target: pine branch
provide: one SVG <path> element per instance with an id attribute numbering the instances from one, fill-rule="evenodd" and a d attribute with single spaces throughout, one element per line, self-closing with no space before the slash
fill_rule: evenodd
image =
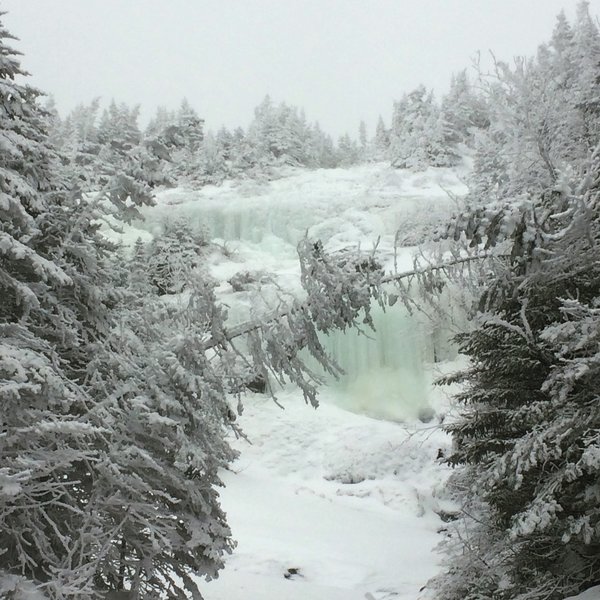
<path id="1" fill-rule="evenodd" d="M 298 311 L 306 310 L 310 308 L 310 303 L 297 303 L 283 309 L 278 309 L 264 315 L 260 322 L 253 320 L 241 323 L 229 329 L 224 330 L 224 340 L 228 341 L 261 329 L 266 324 L 274 322 L 284 318 Z M 457 258 L 437 264 L 405 271 L 388 275 L 382 278 L 379 283 L 383 284 L 396 282 L 401 280 L 419 276 L 432 272 L 443 270 L 464 264 L 470 263 L 495 257 L 500 258 L 505 258 L 505 255 L 495 255 L 491 253 Z M 223 340 L 217 340 L 211 337 L 205 344 L 205 349 L 210 349 L 219 345 Z"/>
<path id="2" fill-rule="evenodd" d="M 382 278 L 381 283 L 389 283 L 416 276 L 422 275 L 433 271 L 437 271 L 463 264 L 496 257 L 497 258 L 507 258 L 503 255 L 496 255 L 492 253 L 483 254 L 457 258 L 437 264 L 392 274 Z"/>

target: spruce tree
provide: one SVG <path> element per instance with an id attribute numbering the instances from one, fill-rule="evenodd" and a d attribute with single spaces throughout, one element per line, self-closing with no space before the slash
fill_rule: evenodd
<path id="1" fill-rule="evenodd" d="M 390 143 L 389 134 L 382 117 L 379 116 L 373 141 L 374 151 L 374 156 L 376 160 L 383 160 L 387 157 Z"/>
<path id="2" fill-rule="evenodd" d="M 86 559 L 95 549 L 93 517 L 86 512 L 81 477 L 89 463 L 94 461 L 104 434 L 104 425 L 89 412 L 92 400 L 82 385 L 85 375 L 85 347 L 90 335 L 98 335 L 106 323 L 106 308 L 96 287 L 87 287 L 84 269 L 97 265 L 96 252 L 90 249 L 86 217 L 76 213 L 84 210 L 80 197 L 66 191 L 54 178 L 61 165 L 48 143 L 44 114 L 37 103 L 38 91 L 14 81 L 22 74 L 16 54 L 5 42 L 12 37 L 0 26 L 0 96 L 1 100 L 0 209 L 0 296 L 0 367 L 2 450 L 0 509 L 0 536 L 3 553 L 0 589 L 9 594 L 26 589 L 44 590 L 50 597 L 85 597 L 94 568 Z"/>
<path id="3" fill-rule="evenodd" d="M 595 583 L 600 579 L 600 476 L 599 403 L 600 359 L 598 352 L 600 325 L 600 170 L 597 158 L 578 189 L 548 192 L 531 208 L 524 208 L 510 238 L 510 263 L 496 273 L 481 301 L 481 312 L 475 330 L 459 337 L 461 349 L 472 361 L 472 367 L 457 377 L 466 381 L 466 388 L 457 398 L 465 405 L 461 419 L 447 427 L 455 442 L 449 463 L 460 466 L 453 485 L 466 489 L 469 506 L 457 528 L 464 542 L 458 545 L 450 575 L 440 597 L 470 599 L 485 597 L 512 600 L 523 598 L 561 599 Z M 467 551 L 470 574 L 461 573 Z M 510 228 L 513 215 L 502 226 Z"/>
<path id="4" fill-rule="evenodd" d="M 203 236 L 192 229 L 182 218 L 165 223 L 163 232 L 154 238 L 149 246 L 147 267 L 150 281 L 155 287 L 160 295 L 178 293 L 183 290 L 189 273 L 199 266 L 202 252 L 206 242 Z"/>
<path id="5" fill-rule="evenodd" d="M 495 76 L 484 80 L 487 104 L 490 112 L 490 127 L 477 133 L 473 186 L 479 186 L 484 174 L 489 183 L 480 189 L 493 192 L 496 197 L 504 201 L 526 194 L 541 195 L 547 188 L 560 184 L 561 175 L 579 172 L 589 159 L 599 134 L 598 83 L 600 76 L 600 34 L 597 26 L 589 15 L 586 1 L 578 6 L 577 18 L 571 26 L 561 14 L 549 43 L 541 45 L 535 57 L 516 59 L 512 65 L 501 61 L 496 62 Z"/>
<path id="6" fill-rule="evenodd" d="M 125 173 L 117 173 L 96 200 L 63 186 L 59 159 L 48 141 L 44 112 L 38 107 L 36 90 L 14 81 L 22 73 L 15 52 L 5 44 L 10 35 L 0 27 L 1 137 L 0 172 L 0 296 L 0 392 L 1 396 L 0 541 L 3 550 L 0 589 L 3 597 L 66 599 L 98 598 L 105 590 L 129 590 L 143 597 L 181 598 L 184 589 L 198 597 L 196 576 L 215 576 L 223 555 L 231 546 L 230 535 L 216 497 L 217 472 L 233 455 L 224 440 L 226 413 L 222 383 L 197 345 L 206 335 L 206 328 L 216 335 L 220 320 L 209 286 L 201 286 L 192 307 L 182 315 L 170 316 L 158 310 L 147 315 L 135 302 L 128 313 L 121 303 L 133 293 L 117 288 L 123 277 L 115 247 L 99 235 L 99 222 L 107 205 L 123 220 L 136 215 L 136 205 L 148 201 L 147 188 Z"/>
<path id="7" fill-rule="evenodd" d="M 389 153 L 392 165 L 399 168 L 409 168 L 421 171 L 429 166 L 448 166 L 456 164 L 457 155 L 453 148 L 453 142 L 450 130 L 442 113 L 435 102 L 432 93 L 428 93 L 424 86 L 420 86 L 394 104 L 394 110 L 390 135 Z"/>
<path id="8" fill-rule="evenodd" d="M 582 3 L 573 31 L 561 16 L 550 47 L 542 47 L 534 60 L 522 60 L 513 70 L 502 67 L 499 85 L 493 88 L 491 133 L 497 144 L 485 153 L 498 167 L 490 170 L 482 160 L 475 172 L 471 196 L 479 206 L 461 226 L 462 234 L 475 245 L 496 251 L 503 256 L 491 265 L 473 331 L 459 336 L 461 350 L 471 358 L 471 367 L 453 378 L 466 386 L 457 398 L 463 405 L 459 419 L 447 427 L 455 442 L 449 462 L 457 467 L 449 483 L 463 509 L 445 544 L 448 571 L 432 582 L 442 600 L 561 600 L 600 582 L 600 479 L 599 400 L 600 362 L 598 351 L 600 324 L 600 177 L 598 115 L 591 103 L 574 103 L 572 97 L 579 88 L 582 97 L 593 98 L 598 96 L 598 80 L 583 75 L 588 60 L 570 53 L 582 26 L 593 40 L 595 31 Z M 530 157 L 535 168 L 528 171 L 523 166 L 524 155 Z M 517 138 L 508 121 L 520 127 Z M 588 81 L 586 89 L 576 87 L 582 79 Z M 493 191 L 502 203 L 494 203 Z"/>
<path id="9" fill-rule="evenodd" d="M 452 144 L 463 143 L 471 146 L 475 130 L 488 128 L 489 124 L 486 105 L 484 99 L 475 93 L 474 89 L 467 76 L 466 69 L 452 75 L 449 92 L 442 98 L 441 112 L 448 128 L 446 139 Z"/>

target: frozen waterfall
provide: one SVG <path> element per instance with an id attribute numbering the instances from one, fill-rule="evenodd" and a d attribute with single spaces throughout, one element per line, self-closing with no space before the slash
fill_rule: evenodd
<path id="1" fill-rule="evenodd" d="M 379 166 L 354 170 L 306 173 L 263 184 L 249 182 L 217 188 L 211 187 L 195 192 L 178 190 L 164 192 L 157 207 L 147 214 L 145 226 L 151 231 L 167 218 L 182 217 L 189 223 L 225 243 L 234 253 L 236 264 L 215 266 L 217 278 L 227 280 L 236 270 L 276 272 L 280 288 L 298 291 L 298 269 L 295 246 L 304 234 L 320 239 L 332 250 L 359 244 L 366 249 L 380 236 L 379 252 L 391 263 L 394 235 L 397 229 L 403 229 L 404 239 L 412 240 L 422 228 L 445 218 L 450 210 L 448 197 L 429 182 L 420 181 L 407 192 L 407 184 L 395 171 Z M 423 417 L 428 411 L 427 395 L 430 383 L 426 364 L 450 358 L 453 351 L 445 324 L 439 321 L 434 324 L 417 311 L 412 314 L 399 302 L 383 311 L 378 305 L 372 309 L 376 332 L 366 328 L 363 335 L 356 331 L 338 332 L 322 338 L 325 348 L 346 373 L 340 380 L 327 382 L 348 408 L 377 417 L 397 420 Z M 225 300 L 236 320 L 243 319 L 244 309 L 236 304 L 249 304 L 248 295 L 230 293 Z M 411 248 L 400 250 L 399 269 L 411 268 Z"/>

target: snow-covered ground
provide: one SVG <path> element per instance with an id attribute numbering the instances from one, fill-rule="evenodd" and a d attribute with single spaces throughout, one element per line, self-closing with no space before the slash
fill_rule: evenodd
<path id="1" fill-rule="evenodd" d="M 571 597 L 564 600 L 600 600 L 600 586 L 595 586 L 576 596 Z"/>
<path id="2" fill-rule="evenodd" d="M 434 550 L 445 529 L 439 513 L 454 509 L 444 497 L 443 487 L 449 471 L 437 458 L 450 444 L 439 423 L 450 408 L 447 391 L 430 386 L 437 373 L 423 362 L 422 344 L 413 336 L 427 336 L 420 323 L 407 324 L 406 314 L 379 316 L 380 328 L 373 343 L 381 345 L 382 332 L 392 339 L 405 338 L 401 345 L 385 342 L 386 353 L 400 359 L 382 369 L 370 363 L 349 385 L 323 387 L 317 411 L 305 405 L 298 390 L 291 388 L 278 392 L 279 407 L 269 397 L 249 394 L 239 421 L 249 440 L 231 440 L 241 456 L 223 476 L 222 502 L 238 545 L 217 580 L 200 583 L 205 600 L 417 600 L 428 579 L 439 571 L 439 558 Z M 130 245 L 139 236 L 148 241 L 166 220 L 180 218 L 201 229 L 222 248 L 206 257 L 206 265 L 219 284 L 217 291 L 222 302 L 229 306 L 232 323 L 260 313 L 279 298 L 300 293 L 296 245 L 303 235 L 321 239 L 330 251 L 354 245 L 369 249 L 378 241 L 378 257 L 388 269 L 410 269 L 414 249 L 428 231 L 444 224 L 466 190 L 461 170 L 434 169 L 421 173 L 392 169 L 382 163 L 346 169 L 308 171 L 290 169 L 282 178 L 268 182 L 240 181 L 194 191 L 179 188 L 158 193 L 156 206 L 144 210 L 145 220 L 119 234 L 106 229 L 106 235 Z M 351 372 L 373 354 L 373 348 L 359 348 L 365 340 L 351 335 L 334 343 L 337 359 L 350 357 Z M 234 289 L 228 280 L 237 273 L 274 273 L 273 281 L 260 291 Z M 432 409 L 433 419 L 425 424 L 415 417 L 420 412 L 406 409 L 416 398 L 419 404 Z M 567 600 L 600 600 L 599 586 Z M 435 365 L 446 372 L 457 367 L 457 362 Z"/>
<path id="3" fill-rule="evenodd" d="M 441 490 L 447 471 L 436 458 L 449 442 L 436 421 L 397 423 L 374 419 L 339 408 L 325 390 L 318 410 L 307 407 L 295 390 L 285 390 L 277 399 L 286 407 L 282 410 L 268 398 L 256 394 L 247 399 L 240 423 L 251 441 L 237 440 L 234 444 L 242 453 L 230 472 L 224 473 L 225 488 L 220 494 L 238 545 L 218 580 L 201 585 L 206 600 L 349 600 L 366 598 L 412 600 L 437 569 L 438 558 L 432 551 L 439 538 L 438 530 L 445 526 L 436 512 L 446 506 L 434 493 Z M 446 403 L 438 391 L 436 403 L 441 410 Z"/>
<path id="4" fill-rule="evenodd" d="M 436 459 L 449 443 L 438 424 L 449 405 L 442 389 L 431 390 L 432 370 L 422 366 L 422 348 L 414 338 L 414 326 L 406 327 L 407 315 L 383 315 L 379 335 L 405 340 L 401 346 L 386 341 L 384 346 L 395 362 L 371 366 L 346 387 L 323 387 L 320 407 L 316 410 L 305 405 L 299 392 L 291 387 L 277 393 L 282 409 L 266 396 L 249 394 L 239 421 L 249 440 L 231 440 L 241 455 L 230 471 L 223 473 L 222 502 L 238 545 L 217 581 L 201 583 L 205 600 L 415 600 L 428 579 L 438 571 L 438 558 L 434 551 L 444 525 L 436 511 L 447 509 L 441 492 L 448 470 Z M 166 219 L 183 218 L 190 224 L 203 228 L 227 250 L 207 256 L 207 266 L 220 284 L 217 290 L 222 301 L 231 307 L 232 321 L 238 321 L 276 297 L 299 293 L 296 244 L 303 235 L 321 238 L 331 250 L 358 244 L 370 249 L 379 237 L 378 250 L 389 269 L 393 267 L 395 238 L 401 247 L 395 259 L 398 270 L 411 267 L 413 246 L 421 241 L 423 231 L 443 223 L 465 188 L 456 172 L 440 168 L 416 174 L 379 164 L 346 169 L 310 171 L 292 169 L 285 177 L 269 182 L 229 182 L 219 187 L 208 186 L 199 191 L 178 189 L 159 192 L 156 206 L 145 211 L 145 222 L 125 231 L 124 240 L 130 244 L 138 235 L 148 238 Z M 266 285 L 262 292 L 237 291 L 226 281 L 238 272 L 274 272 L 276 285 Z M 364 342 L 352 336 L 336 341 L 338 358 L 350 356 L 352 371 L 373 351 L 357 348 Z M 415 418 L 419 411 L 407 409 L 408 396 L 419 404 L 431 406 L 436 416 L 426 424 Z"/>

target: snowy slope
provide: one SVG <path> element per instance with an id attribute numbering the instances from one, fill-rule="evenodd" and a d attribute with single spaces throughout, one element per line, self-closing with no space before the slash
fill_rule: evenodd
<path id="1" fill-rule="evenodd" d="M 394 235 L 398 229 L 407 230 L 442 216 L 455 205 L 452 196 L 464 194 L 466 189 L 456 172 L 450 169 L 433 169 L 420 173 L 394 169 L 385 164 L 379 163 L 346 169 L 290 170 L 288 176 L 268 182 L 242 181 L 229 181 L 220 186 L 207 186 L 198 191 L 168 190 L 157 195 L 157 206 L 145 211 L 145 228 L 151 230 L 168 218 L 184 215 L 188 222 L 208 229 L 212 237 L 261 243 L 267 248 L 271 238 L 277 238 L 275 252 L 280 249 L 280 240 L 294 245 L 305 233 L 341 244 L 371 244 L 377 235 Z"/>
<path id="2" fill-rule="evenodd" d="M 245 181 L 228 181 L 220 186 L 207 186 L 199 190 L 171 189 L 156 193 L 156 206 L 143 209 L 144 221 L 126 229 L 123 236 L 111 231 L 106 234 L 131 244 L 139 234 L 146 240 L 168 219 L 183 218 L 191 225 L 207 230 L 211 237 L 227 241 L 231 250 L 253 248 L 271 256 L 295 258 L 295 244 L 306 232 L 312 237 L 320 237 L 332 247 L 358 244 L 369 247 L 382 235 L 385 243 L 391 243 L 397 230 L 401 230 L 403 245 L 410 245 L 411 238 L 417 237 L 424 224 L 444 220 L 456 206 L 455 198 L 466 193 L 461 171 L 433 168 L 421 173 L 393 169 L 382 162 L 345 169 L 322 169 L 316 170 L 290 169 L 286 177 L 267 182 Z"/>

